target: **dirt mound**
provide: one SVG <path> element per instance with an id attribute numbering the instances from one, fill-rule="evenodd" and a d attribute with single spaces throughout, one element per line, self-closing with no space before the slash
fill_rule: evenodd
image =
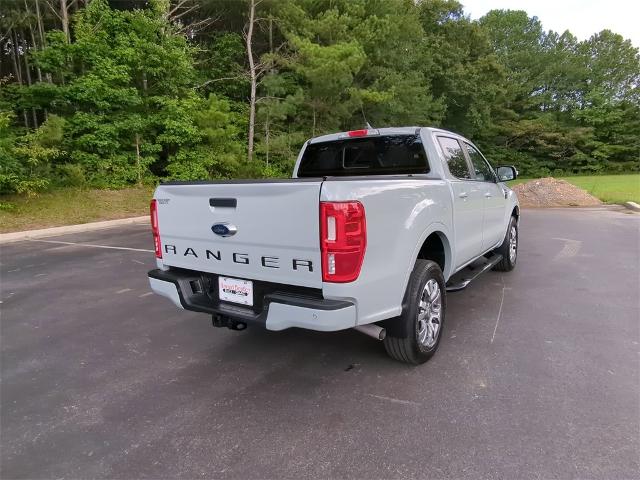
<path id="1" fill-rule="evenodd" d="M 520 205 L 524 207 L 555 207 L 578 206 L 591 206 L 602 205 L 601 201 L 584 190 L 565 181 L 556 179 L 551 177 L 547 177 L 516 185 L 513 189 L 517 194 L 519 199 Z"/>

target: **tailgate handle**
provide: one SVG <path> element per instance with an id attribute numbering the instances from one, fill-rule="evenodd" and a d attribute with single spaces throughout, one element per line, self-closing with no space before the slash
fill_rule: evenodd
<path id="1" fill-rule="evenodd" d="M 212 207 L 237 208 L 237 198 L 210 198 L 209 201 L 210 206 Z"/>

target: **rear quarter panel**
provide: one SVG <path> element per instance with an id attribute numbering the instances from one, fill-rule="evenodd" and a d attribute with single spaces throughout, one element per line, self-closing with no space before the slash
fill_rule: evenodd
<path id="1" fill-rule="evenodd" d="M 341 201 L 358 200 L 364 205 L 367 225 L 367 247 L 360 276 L 356 281 L 343 284 L 323 283 L 323 295 L 328 298 L 349 298 L 357 304 L 359 324 L 366 324 L 399 315 L 406 285 L 420 248 L 425 239 L 433 232 L 440 232 L 446 238 L 452 239 L 452 217 L 450 188 L 447 181 L 430 179 L 424 176 L 397 178 L 370 177 L 355 179 L 331 179 L 323 183 L 320 201 Z M 445 253 L 448 265 L 452 264 L 450 250 L 445 244 Z M 450 271 L 444 271 L 446 279 L 450 275 Z"/>

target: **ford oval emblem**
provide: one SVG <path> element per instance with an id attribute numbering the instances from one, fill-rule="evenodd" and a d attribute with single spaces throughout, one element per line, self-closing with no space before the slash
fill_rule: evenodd
<path id="1" fill-rule="evenodd" d="M 212 232 L 219 236 L 228 237 L 237 234 L 237 227 L 228 223 L 218 223 L 211 226 Z"/>

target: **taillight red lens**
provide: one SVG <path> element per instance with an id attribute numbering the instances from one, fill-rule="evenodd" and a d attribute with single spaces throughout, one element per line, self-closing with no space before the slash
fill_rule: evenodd
<path id="1" fill-rule="evenodd" d="M 150 208 L 151 226 L 154 240 L 155 254 L 157 258 L 162 258 L 162 250 L 160 237 L 159 232 L 158 218 L 157 205 L 157 199 L 152 199 L 150 204 Z"/>
<path id="2" fill-rule="evenodd" d="M 348 131 L 347 134 L 350 137 L 358 137 L 367 136 L 368 132 L 368 130 L 366 129 L 359 129 L 361 130 L 356 130 Z"/>
<path id="3" fill-rule="evenodd" d="M 322 264 L 322 277 L 325 282 L 343 283 L 355 281 L 359 276 L 366 248 L 366 222 L 364 206 L 358 201 L 348 202 L 320 202 L 320 223 Z"/>

